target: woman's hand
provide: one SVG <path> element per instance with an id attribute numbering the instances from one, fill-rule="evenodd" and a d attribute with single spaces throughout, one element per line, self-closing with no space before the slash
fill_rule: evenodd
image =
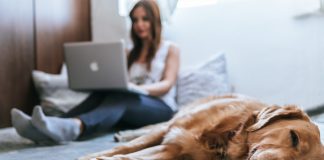
<path id="1" fill-rule="evenodd" d="M 138 92 L 142 94 L 148 95 L 150 93 L 148 91 L 141 87 L 133 83 L 129 82 L 128 83 L 128 89 L 132 91 Z"/>

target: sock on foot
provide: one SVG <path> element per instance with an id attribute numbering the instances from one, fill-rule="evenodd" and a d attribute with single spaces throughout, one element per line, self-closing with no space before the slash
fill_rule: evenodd
<path id="1" fill-rule="evenodd" d="M 13 127 L 14 127 L 19 135 L 26 138 L 31 140 L 37 143 L 50 142 L 52 142 L 51 138 L 47 136 L 34 127 L 31 121 L 31 117 L 19 110 L 14 108 L 14 109 L 11 110 L 11 118 Z"/>
<path id="2" fill-rule="evenodd" d="M 36 106 L 33 111 L 32 118 L 32 124 L 38 129 L 57 142 L 63 142 L 72 141 L 76 139 L 77 139 L 81 132 L 80 127 L 80 126 L 76 121 L 75 119 L 71 118 L 65 118 L 53 117 L 45 116 L 40 106 Z"/>

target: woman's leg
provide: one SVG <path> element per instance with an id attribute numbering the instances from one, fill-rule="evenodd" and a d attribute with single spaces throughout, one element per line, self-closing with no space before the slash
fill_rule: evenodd
<path id="1" fill-rule="evenodd" d="M 32 117 L 31 122 L 36 128 L 55 141 L 60 143 L 61 142 L 72 141 L 76 139 L 80 136 L 82 132 L 82 128 L 84 128 L 84 134 L 86 135 L 97 131 L 98 126 L 103 125 L 109 128 L 117 122 L 120 118 L 125 109 L 123 109 L 125 103 L 119 103 L 115 105 L 115 101 L 124 101 L 120 97 L 118 93 L 108 92 L 103 92 L 105 93 L 96 94 L 99 98 L 93 95 L 89 98 L 82 104 L 73 110 L 73 114 L 81 113 L 90 110 L 89 112 L 79 115 L 79 117 L 62 118 L 56 117 L 45 116 L 40 106 L 34 108 Z M 106 96 L 102 98 L 102 94 L 106 94 Z M 105 120 L 109 116 L 109 121 Z M 103 121 L 106 123 L 99 123 Z M 72 112 L 69 114 L 72 115 Z"/>
<path id="2" fill-rule="evenodd" d="M 40 107 L 36 107 L 34 108 L 32 117 L 31 122 L 34 126 L 44 134 L 52 139 L 57 142 L 71 141 L 76 139 L 80 134 L 82 131 L 82 125 L 81 121 L 77 118 L 75 118 L 75 116 L 88 112 L 93 109 L 97 107 L 104 99 L 108 94 L 109 96 L 109 92 L 96 92 L 91 94 L 88 98 L 65 115 L 63 116 L 64 118 L 45 116 L 45 115 Z"/>
<path id="3" fill-rule="evenodd" d="M 19 135 L 26 138 L 31 140 L 35 142 L 35 143 L 52 142 L 54 141 L 49 137 L 40 131 L 33 125 L 31 121 L 31 117 L 19 110 L 14 108 L 14 109 L 11 110 L 11 118 L 13 127 L 14 127 Z"/>
<path id="4" fill-rule="evenodd" d="M 62 117 L 67 118 L 75 117 L 81 114 L 86 113 L 97 107 L 101 102 L 105 99 L 106 95 L 109 95 L 109 92 L 93 92 L 81 103 L 62 116 Z"/>
<path id="5" fill-rule="evenodd" d="M 79 115 L 78 117 L 82 122 L 83 126 L 83 130 L 82 137 L 91 135 L 91 134 L 96 132 L 99 131 L 103 131 L 111 129 L 113 126 L 119 122 L 125 111 L 128 106 L 136 105 L 137 107 L 138 103 L 138 96 L 135 94 L 127 92 L 116 92 L 113 94 L 111 94 L 104 99 L 97 108 L 94 109 L 89 112 Z"/>
<path id="6" fill-rule="evenodd" d="M 40 106 L 36 106 L 33 110 L 33 112 L 31 122 L 36 128 L 47 136 L 54 140 L 55 142 L 59 143 L 63 142 L 72 141 L 74 140 L 80 135 L 81 131 L 81 123 L 78 119 L 72 118 L 63 118 L 46 116 L 43 112 L 41 107 Z"/>
<path id="7" fill-rule="evenodd" d="M 157 98 L 150 96 L 143 95 L 139 95 L 138 98 L 138 104 L 133 106 L 128 106 L 126 110 L 121 119 L 121 122 L 131 125 L 135 127 L 139 127 L 151 124 L 153 124 L 165 121 L 171 119 L 174 113 L 170 107 L 161 100 Z"/>
<path id="8" fill-rule="evenodd" d="M 110 129 L 116 124 L 120 121 L 129 125 L 136 127 L 157 123 L 169 120 L 173 116 L 173 111 L 162 101 L 160 99 L 130 92 L 119 92 L 106 98 L 100 105 L 100 106 L 90 112 L 80 115 L 79 117 L 83 124 L 84 128 L 82 136 L 86 136 L 91 134 L 97 131 L 101 131 Z M 113 98 L 114 99 L 113 103 L 112 101 L 105 102 L 110 99 Z"/>
<path id="9" fill-rule="evenodd" d="M 37 128 L 45 133 L 58 142 L 63 141 L 70 141 L 74 140 L 81 135 L 82 136 L 86 136 L 98 131 L 103 130 L 107 130 L 109 129 L 122 119 L 126 123 L 136 126 L 136 127 L 154 123 L 156 123 L 170 119 L 173 113 L 171 109 L 164 103 L 159 99 L 148 96 L 140 95 L 132 93 L 126 92 L 117 92 L 107 96 L 99 105 L 90 111 L 82 114 L 77 117 L 72 118 L 46 117 L 42 112 L 40 107 L 34 109 L 33 117 L 32 122 Z M 81 126 L 80 120 L 82 122 L 83 129 L 85 130 L 81 131 L 80 126 Z M 77 121 L 76 118 L 78 118 L 80 121 Z"/>

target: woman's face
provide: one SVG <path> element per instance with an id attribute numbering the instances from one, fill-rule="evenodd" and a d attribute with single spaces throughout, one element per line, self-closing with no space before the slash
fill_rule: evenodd
<path id="1" fill-rule="evenodd" d="M 146 12 L 144 8 L 140 6 L 135 9 L 132 16 L 133 18 L 133 29 L 136 35 L 143 40 L 152 38 L 151 37 L 151 25 L 148 17 Z"/>

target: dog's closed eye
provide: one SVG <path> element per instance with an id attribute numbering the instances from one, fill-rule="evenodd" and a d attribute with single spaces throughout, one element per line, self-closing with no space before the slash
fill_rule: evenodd
<path id="1" fill-rule="evenodd" d="M 299 138 L 297 134 L 294 130 L 290 130 L 290 136 L 292 144 L 292 145 L 295 149 L 298 145 L 299 143 Z"/>

